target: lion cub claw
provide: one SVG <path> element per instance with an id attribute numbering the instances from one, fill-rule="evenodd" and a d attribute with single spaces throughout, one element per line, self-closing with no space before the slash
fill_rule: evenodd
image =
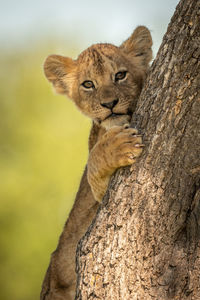
<path id="1" fill-rule="evenodd" d="M 122 126 L 115 126 L 108 130 L 94 147 L 90 153 L 88 164 L 88 179 L 94 195 L 97 201 L 101 201 L 107 189 L 108 184 L 111 176 L 117 168 L 130 165 L 134 163 L 136 159 L 141 153 L 144 146 L 142 143 L 142 137 L 138 133 L 137 129 L 133 128 L 126 124 Z"/>

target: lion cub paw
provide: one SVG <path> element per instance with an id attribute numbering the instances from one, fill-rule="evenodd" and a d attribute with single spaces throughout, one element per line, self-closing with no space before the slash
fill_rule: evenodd
<path id="1" fill-rule="evenodd" d="M 94 196 L 97 201 L 101 201 L 105 193 L 111 176 L 117 168 L 130 165 L 134 163 L 136 158 L 141 154 L 143 146 L 141 137 L 136 129 L 132 128 L 128 125 L 118 126 L 113 127 L 106 132 L 92 150 L 91 150 L 88 161 L 88 181 L 91 187 Z"/>
<path id="2" fill-rule="evenodd" d="M 110 129 L 103 137 L 101 142 L 102 146 L 102 152 L 104 152 L 105 159 L 110 167 L 115 169 L 124 166 L 130 165 L 135 162 L 135 160 L 142 152 L 142 148 L 145 146 L 142 144 L 142 140 L 141 136 L 136 129 L 132 128 L 128 125 L 123 126 L 117 126 Z"/>

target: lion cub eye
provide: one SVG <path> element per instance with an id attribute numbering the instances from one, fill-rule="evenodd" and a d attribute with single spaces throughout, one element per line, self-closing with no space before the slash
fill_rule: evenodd
<path id="1" fill-rule="evenodd" d="M 125 79 L 126 75 L 127 75 L 127 71 L 121 71 L 115 74 L 115 80 L 116 82 L 121 80 Z"/>
<path id="2" fill-rule="evenodd" d="M 84 88 L 88 89 L 93 88 L 95 87 L 92 81 L 85 81 L 81 84 Z"/>

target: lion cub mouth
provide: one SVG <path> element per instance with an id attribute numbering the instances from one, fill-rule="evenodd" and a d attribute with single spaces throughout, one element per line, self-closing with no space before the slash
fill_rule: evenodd
<path id="1" fill-rule="evenodd" d="M 115 126 L 123 126 L 125 124 L 130 123 L 131 119 L 131 116 L 127 114 L 113 113 L 112 113 L 104 119 L 101 123 L 101 126 L 108 130 L 112 127 Z"/>
<path id="2" fill-rule="evenodd" d="M 119 116 L 125 115 L 121 113 L 113 113 L 113 112 L 105 118 L 104 121 L 107 119 L 112 118 L 117 118 Z"/>

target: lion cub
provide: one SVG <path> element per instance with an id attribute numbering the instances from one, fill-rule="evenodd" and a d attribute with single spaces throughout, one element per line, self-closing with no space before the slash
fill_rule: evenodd
<path id="1" fill-rule="evenodd" d="M 44 66 L 44 71 L 47 78 L 53 85 L 57 92 L 65 95 L 73 100 L 75 104 L 84 114 L 92 119 L 93 123 L 90 135 L 89 144 L 89 148 L 90 152 L 86 170 L 83 176 L 78 194 L 74 205 L 59 241 L 58 247 L 52 256 L 51 262 L 44 281 L 41 295 L 41 299 L 73 299 L 75 292 L 75 253 L 77 242 L 85 232 L 93 217 L 98 206 L 94 199 L 100 202 L 105 194 L 111 176 L 117 168 L 124 166 L 131 165 L 141 153 L 143 146 L 141 136 L 137 134 L 137 130 L 129 127 L 131 116 L 134 110 L 145 79 L 149 63 L 152 57 L 152 40 L 149 30 L 143 26 L 138 26 L 131 36 L 119 47 L 109 44 L 96 44 L 83 51 L 76 60 L 70 58 L 57 55 L 50 55 L 46 60 Z"/>

